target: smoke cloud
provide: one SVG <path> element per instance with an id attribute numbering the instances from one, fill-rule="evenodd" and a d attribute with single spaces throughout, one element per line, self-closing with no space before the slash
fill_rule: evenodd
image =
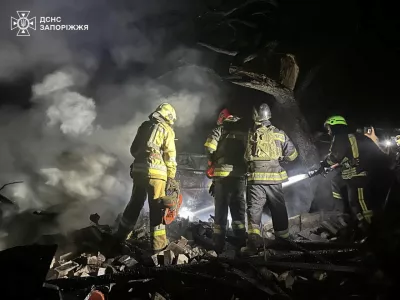
<path id="1" fill-rule="evenodd" d="M 1 3 L 0 17 L 8 23 L 0 25 L 0 82 L 10 82 L 29 73 L 33 79 L 30 109 L 0 106 L 0 184 L 22 179 L 23 183 L 7 187 L 4 193 L 18 205 L 20 214 L 38 210 L 59 212 L 54 225 L 45 229 L 52 233 L 63 233 L 89 225 L 88 215 L 96 212 L 101 215 L 101 223 L 111 224 L 129 200 L 132 184 L 129 174 L 130 155 L 129 148 L 139 126 L 160 103 L 169 102 L 175 107 L 178 117 L 176 128 L 178 149 L 193 144 L 193 140 L 198 140 L 199 128 L 213 115 L 223 96 L 217 77 L 195 66 L 202 58 L 197 51 L 182 45 L 178 38 L 181 33 L 191 30 L 192 24 L 182 20 L 181 16 L 194 19 L 194 4 L 186 1 L 171 1 L 161 5 L 159 1 L 113 1 L 92 0 L 84 1 L 43 1 L 24 1 Z M 32 16 L 60 16 L 65 24 L 89 24 L 89 32 L 35 31 L 28 37 L 15 37 L 15 32 L 9 30 L 8 19 L 21 9 L 31 11 Z M 0 240 L 1 247 L 11 246 L 4 237 Z"/>

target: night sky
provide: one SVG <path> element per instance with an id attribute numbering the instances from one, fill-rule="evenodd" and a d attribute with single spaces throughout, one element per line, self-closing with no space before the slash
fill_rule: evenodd
<path id="1" fill-rule="evenodd" d="M 399 20 L 397 13 L 390 1 L 288 1 L 280 1 L 279 29 L 280 49 L 296 55 L 301 70 L 297 84 L 296 96 L 313 132 L 323 130 L 322 123 L 331 114 L 343 114 L 352 125 L 357 126 L 373 125 L 383 127 L 400 127 L 400 120 L 395 106 L 399 100 L 398 89 L 400 85 L 400 66 L 399 53 L 400 49 Z M 28 71 L 17 80 L 0 83 L 1 104 L 21 106 L 25 108 L 29 106 L 31 75 Z M 234 104 L 250 98 L 260 101 L 269 97 L 261 92 L 252 91 L 226 83 L 226 102 Z M 205 56 L 210 58 L 206 65 L 216 68 L 218 64 L 228 66 L 231 58 L 220 54 L 211 54 L 195 45 L 197 35 L 187 32 L 182 35 L 182 42 L 187 45 L 205 51 Z M 312 71 L 314 75 L 306 87 L 298 92 Z"/>

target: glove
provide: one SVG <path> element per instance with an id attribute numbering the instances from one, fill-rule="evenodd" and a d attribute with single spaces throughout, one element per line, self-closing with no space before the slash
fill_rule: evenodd
<path id="1" fill-rule="evenodd" d="M 209 194 L 213 197 L 214 197 L 215 191 L 215 184 L 213 181 L 209 189 Z"/>
<path id="2" fill-rule="evenodd" d="M 166 191 L 168 192 L 172 186 L 176 186 L 177 185 L 176 180 L 172 178 L 168 178 L 166 184 Z"/>

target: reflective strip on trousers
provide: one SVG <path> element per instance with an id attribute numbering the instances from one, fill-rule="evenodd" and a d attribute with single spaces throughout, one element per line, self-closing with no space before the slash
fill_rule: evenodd
<path id="1" fill-rule="evenodd" d="M 234 230 L 245 229 L 245 224 L 243 222 L 239 221 L 233 221 L 232 224 L 232 229 Z"/>
<path id="2" fill-rule="evenodd" d="M 247 229 L 248 234 L 252 234 L 261 235 L 260 227 L 258 225 L 250 224 L 248 226 L 248 231 Z"/>
<path id="3" fill-rule="evenodd" d="M 225 234 L 225 230 L 220 226 L 222 225 L 214 224 L 213 233 L 216 234 Z"/>
<path id="4" fill-rule="evenodd" d="M 358 197 L 360 205 L 362 210 L 362 214 L 365 219 L 368 223 L 371 223 L 371 217 L 373 216 L 373 212 L 370 210 L 368 208 L 365 202 L 364 195 L 364 189 L 362 188 L 358 188 Z"/>
<path id="5" fill-rule="evenodd" d="M 279 181 L 288 179 L 288 177 L 286 171 L 282 171 L 284 172 L 276 173 L 266 173 L 260 172 L 250 173 L 250 174 L 247 179 L 249 181 Z"/>
<path id="6" fill-rule="evenodd" d="M 289 236 L 289 232 L 287 228 L 286 230 L 278 231 L 276 231 L 274 232 L 276 236 L 283 238 L 288 238 Z"/>
<path id="7" fill-rule="evenodd" d="M 332 191 L 333 198 L 340 199 L 342 199 L 341 195 L 339 193 L 333 192 Z"/>

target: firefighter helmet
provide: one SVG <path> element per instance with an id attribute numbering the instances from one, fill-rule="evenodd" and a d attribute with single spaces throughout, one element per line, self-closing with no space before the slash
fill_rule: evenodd
<path id="1" fill-rule="evenodd" d="M 254 122 L 258 122 L 258 123 L 269 120 L 271 117 L 271 111 L 268 105 L 264 103 L 260 105 L 258 109 L 257 110 L 254 106 L 253 109 L 253 118 Z"/>
<path id="2" fill-rule="evenodd" d="M 324 123 L 325 128 L 328 125 L 332 126 L 335 125 L 347 125 L 347 123 L 344 117 L 340 116 L 330 116 Z"/>
<path id="3" fill-rule="evenodd" d="M 171 104 L 167 103 L 163 103 L 159 105 L 155 111 L 155 112 L 159 113 L 160 116 L 171 125 L 173 125 L 175 122 L 177 118 L 175 110 Z"/>
<path id="4" fill-rule="evenodd" d="M 231 116 L 231 115 L 228 109 L 226 108 L 224 108 L 220 113 L 218 117 L 217 124 L 218 125 L 222 125 L 225 119 L 226 119 Z"/>

